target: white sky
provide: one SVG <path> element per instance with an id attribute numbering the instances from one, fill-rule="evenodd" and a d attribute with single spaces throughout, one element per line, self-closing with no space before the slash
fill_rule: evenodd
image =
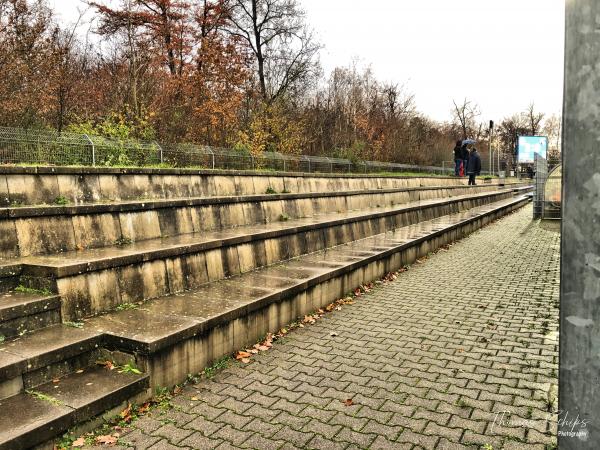
<path id="1" fill-rule="evenodd" d="M 505 116 L 525 109 L 534 100 L 538 110 L 548 113 L 560 113 L 562 105 L 564 18 L 564 0 L 299 0 L 308 14 L 310 23 L 325 47 L 321 55 L 321 61 L 326 74 L 335 66 L 347 66 L 354 57 L 363 65 L 370 64 L 379 79 L 404 84 L 415 94 L 418 109 L 436 120 L 449 120 L 453 100 L 472 99 L 481 106 L 483 120 L 500 120 Z M 51 0 L 65 21 L 73 21 L 77 16 L 76 8 L 82 5 L 81 0 Z"/>

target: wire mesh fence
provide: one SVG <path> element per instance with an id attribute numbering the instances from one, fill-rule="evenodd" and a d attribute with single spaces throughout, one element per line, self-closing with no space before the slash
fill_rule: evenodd
<path id="1" fill-rule="evenodd" d="M 64 132 L 58 133 L 54 131 L 0 127 L 0 164 L 8 164 L 106 166 L 126 166 L 143 167 L 154 166 L 194 168 L 250 170 L 259 169 L 298 172 L 361 173 L 388 172 L 415 172 L 450 175 L 454 173 L 453 161 L 442 161 L 440 166 L 430 166 L 374 161 L 355 161 L 347 159 L 321 156 L 287 155 L 274 152 L 264 152 L 257 155 L 242 151 L 191 144 L 164 144 L 157 142 L 145 142 L 130 140 L 112 139 L 99 136 Z"/>

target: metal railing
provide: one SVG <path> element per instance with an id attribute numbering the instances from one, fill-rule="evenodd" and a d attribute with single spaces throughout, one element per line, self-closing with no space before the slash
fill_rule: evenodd
<path id="1" fill-rule="evenodd" d="M 373 161 L 352 161 L 348 159 L 321 156 L 287 155 L 274 152 L 264 152 L 257 155 L 237 150 L 211 147 L 194 144 L 169 144 L 105 138 L 100 136 L 74 133 L 4 127 L 0 127 L 0 164 L 18 164 L 76 166 L 124 166 L 145 167 L 152 166 L 250 170 L 258 169 L 297 172 L 363 173 L 382 172 L 423 172 L 435 174 L 453 174 L 453 168 L 443 162 L 442 167 Z"/>

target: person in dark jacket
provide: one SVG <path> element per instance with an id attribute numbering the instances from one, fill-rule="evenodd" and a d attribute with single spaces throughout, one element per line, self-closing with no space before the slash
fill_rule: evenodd
<path id="1" fill-rule="evenodd" d="M 475 178 L 480 174 L 481 168 L 481 159 L 478 152 L 476 148 L 473 148 L 470 153 L 467 166 L 467 172 L 469 176 L 469 180 L 468 185 L 475 185 Z"/>
<path id="2" fill-rule="evenodd" d="M 461 155 L 463 166 L 463 176 L 466 176 L 467 172 L 467 168 L 469 156 L 469 153 L 468 144 L 463 144 L 461 148 Z"/>
<path id="3" fill-rule="evenodd" d="M 454 149 L 455 172 L 455 176 L 459 177 L 460 173 L 460 168 L 462 161 L 463 163 L 462 154 L 462 141 L 458 140 Z"/>

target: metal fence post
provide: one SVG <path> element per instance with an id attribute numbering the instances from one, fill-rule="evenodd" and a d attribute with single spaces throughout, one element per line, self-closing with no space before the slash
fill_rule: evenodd
<path id="1" fill-rule="evenodd" d="M 159 153 L 160 161 L 161 165 L 164 161 L 163 156 L 163 149 L 161 145 L 157 142 L 155 142 L 155 144 L 159 149 Z"/>
<path id="2" fill-rule="evenodd" d="M 91 145 L 92 149 L 92 166 L 95 166 L 96 164 L 95 146 L 93 142 L 87 134 L 84 134 L 85 138 L 88 140 Z"/>

